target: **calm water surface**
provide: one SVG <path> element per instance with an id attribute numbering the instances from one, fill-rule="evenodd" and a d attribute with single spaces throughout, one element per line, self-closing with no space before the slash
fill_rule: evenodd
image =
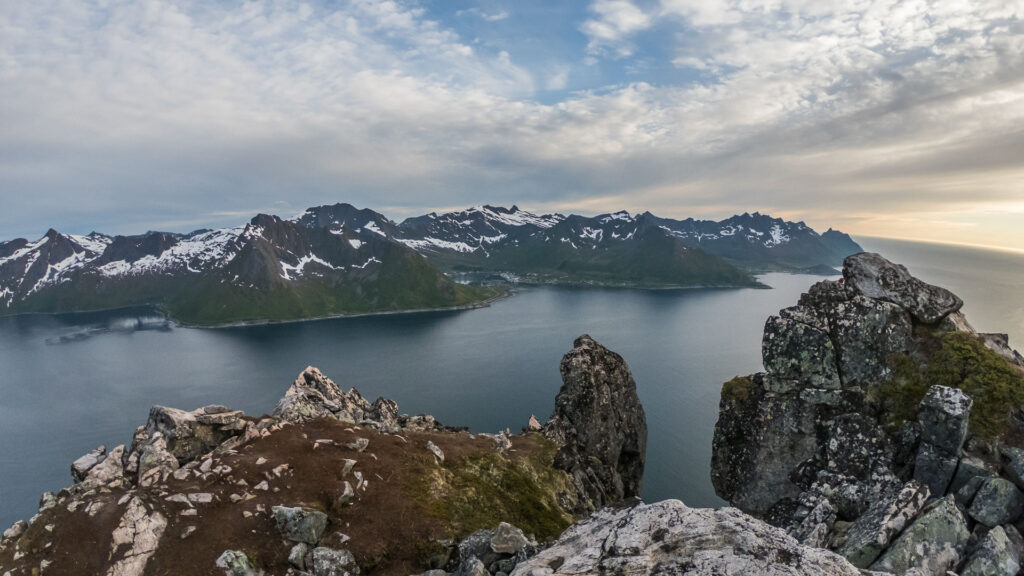
<path id="1" fill-rule="evenodd" d="M 433 414 L 445 423 L 467 425 L 474 431 L 519 430 L 533 413 L 543 420 L 550 414 L 560 383 L 558 364 L 576 336 L 586 332 L 625 357 L 632 368 L 647 415 L 649 437 L 644 499 L 678 498 L 693 506 L 720 506 L 709 481 L 710 448 L 721 382 L 760 369 L 760 335 L 767 316 L 788 305 L 820 277 L 769 273 L 762 279 L 775 289 L 648 291 L 529 288 L 486 309 L 461 312 L 369 317 L 269 326 L 208 330 L 167 327 L 142 311 L 66 317 L 18 317 L 0 321 L 0 526 L 33 515 L 40 493 L 70 484 L 69 462 L 97 445 L 127 443 L 135 427 L 145 422 L 150 405 L 162 404 L 189 409 L 211 403 L 225 404 L 253 414 L 268 413 L 303 367 L 315 365 L 344 387 L 356 386 L 369 400 L 382 395 L 396 400 L 404 412 Z M 866 239 L 862 245 L 904 263 L 924 279 L 950 287 L 968 301 L 967 313 L 978 329 L 1011 333 L 1011 343 L 1024 340 L 1024 256 Z"/>

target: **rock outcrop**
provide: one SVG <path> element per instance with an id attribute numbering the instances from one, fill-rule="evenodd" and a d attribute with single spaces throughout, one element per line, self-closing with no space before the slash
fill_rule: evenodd
<path id="1" fill-rule="evenodd" d="M 395 402 L 381 398 L 370 404 L 355 388 L 345 392 L 313 366 L 302 371 L 270 416 L 254 418 L 222 406 L 208 406 L 191 411 L 155 406 L 128 446 L 98 447 L 71 465 L 73 485 L 59 492 L 43 494 L 38 515 L 5 531 L 0 546 L 0 574 L 59 573 L 69 575 L 141 576 L 147 573 L 318 576 L 351 576 L 370 566 L 375 573 L 407 573 L 427 566 L 461 574 L 506 575 L 537 551 L 537 537 L 553 539 L 572 522 L 572 514 L 639 495 L 647 430 L 633 380 L 622 358 L 583 335 L 562 362 L 563 385 L 551 423 L 543 430 L 473 434 L 437 423 L 432 417 L 401 415 Z M 456 547 L 447 538 L 485 521 L 495 528 L 473 532 Z M 426 566 L 422 564 L 424 551 L 433 551 Z"/>
<path id="2" fill-rule="evenodd" d="M 628 366 L 621 356 L 600 345 L 587 334 L 575 339 L 573 349 L 562 358 L 561 365 L 562 387 L 555 400 L 555 410 L 544 430 L 545 435 L 559 444 L 560 448 L 555 458 L 555 466 L 568 472 L 581 495 L 576 513 L 583 513 L 640 495 L 645 460 L 647 432 L 645 414 L 636 392 L 636 386 Z"/>
<path id="3" fill-rule="evenodd" d="M 544 576 L 560 574 L 578 576 L 617 574 L 634 576 L 680 574 L 745 574 L 769 576 L 860 576 L 860 571 L 840 556 L 828 551 L 802 545 L 783 531 L 731 508 L 715 509 L 693 509 L 676 500 L 664 501 L 625 508 L 606 508 L 570 528 L 554 544 L 515 568 L 510 576 Z"/>
<path id="4" fill-rule="evenodd" d="M 964 302 L 949 291 L 917 280 L 906 269 L 875 254 L 862 253 L 846 258 L 842 280 L 815 283 L 798 303 L 766 321 L 762 350 L 766 372 L 732 380 L 724 385 L 713 445 L 712 480 L 718 494 L 740 508 L 785 529 L 805 543 L 838 551 L 857 567 L 888 572 L 941 575 L 973 564 L 976 571 L 996 557 L 1020 561 L 997 535 L 985 536 L 998 527 L 1005 535 L 1024 514 L 1024 495 L 1014 481 L 1024 469 L 1024 452 L 1012 445 L 1024 436 L 1024 425 L 1014 399 L 1024 398 L 1024 376 L 1005 340 L 977 334 L 959 311 Z M 972 528 L 986 545 L 972 548 L 968 543 Z M 972 436 L 972 410 L 980 410 L 977 436 Z"/>

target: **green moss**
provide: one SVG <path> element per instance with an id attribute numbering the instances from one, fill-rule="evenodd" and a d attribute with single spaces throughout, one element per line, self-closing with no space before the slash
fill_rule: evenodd
<path id="1" fill-rule="evenodd" d="M 974 401 L 970 416 L 970 431 L 975 436 L 990 441 L 1002 438 L 1013 433 L 1012 414 L 1024 404 L 1024 374 L 1005 359 L 987 348 L 977 337 L 963 333 L 948 333 L 932 337 L 930 342 L 926 342 L 927 356 L 922 362 L 901 354 L 891 358 L 892 377 L 875 391 L 875 397 L 887 414 L 892 424 L 916 417 L 919 404 L 930 386 L 937 385 L 959 388 L 972 397 Z"/>
<path id="2" fill-rule="evenodd" d="M 495 452 L 478 453 L 448 460 L 439 469 L 430 462 L 425 465 L 434 469 L 422 475 L 421 480 L 410 486 L 410 497 L 415 498 L 425 511 L 449 527 L 452 538 L 461 538 L 476 530 L 494 528 L 500 521 L 508 522 L 543 541 L 555 538 L 571 524 L 572 517 L 558 506 L 558 493 L 568 490 L 568 475 L 552 467 L 556 447 L 551 441 L 537 437 L 538 448 L 506 454 Z"/>
<path id="3" fill-rule="evenodd" d="M 755 386 L 752 380 L 748 377 L 736 377 L 726 382 L 722 385 L 721 398 L 739 402 L 745 402 L 749 397 Z"/>

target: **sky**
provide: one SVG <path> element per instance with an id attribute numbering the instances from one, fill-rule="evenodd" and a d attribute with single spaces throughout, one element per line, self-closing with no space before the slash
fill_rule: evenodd
<path id="1" fill-rule="evenodd" d="M 288 217 L 314 205 L 345 201 L 395 218 L 487 203 L 547 212 L 594 214 L 624 209 L 670 217 L 724 218 L 736 213 L 757 211 L 849 233 L 1024 249 L 1024 3 L 1020 0 L 449 0 L 292 2 L 0 0 L 0 239 L 41 236 L 50 226 L 70 233 L 137 233 L 151 229 L 182 231 L 242 223 L 260 211 Z"/>

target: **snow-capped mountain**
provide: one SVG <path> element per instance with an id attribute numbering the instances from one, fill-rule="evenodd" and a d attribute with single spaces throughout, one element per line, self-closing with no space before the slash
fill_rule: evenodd
<path id="1" fill-rule="evenodd" d="M 513 207 L 482 206 L 443 214 L 432 213 L 396 223 L 379 213 L 345 204 L 314 207 L 289 220 L 261 213 L 242 226 L 180 234 L 155 231 L 133 236 L 73 235 L 50 230 L 34 243 L 22 238 L 0 243 L 0 313 L 76 311 L 144 304 L 161 306 L 180 320 L 209 324 L 245 320 L 289 319 L 343 313 L 465 305 L 494 295 L 494 290 L 456 284 L 440 271 L 505 273 L 532 281 L 648 286 L 744 286 L 756 284 L 749 269 L 795 269 L 838 264 L 844 256 L 860 249 L 847 235 L 831 230 L 821 236 L 807 226 L 755 213 L 736 216 L 720 222 L 663 219 L 648 213 L 633 215 L 625 211 L 591 217 L 558 214 L 538 215 Z"/>
<path id="2" fill-rule="evenodd" d="M 457 306 L 488 297 L 488 292 L 451 282 L 416 252 L 391 238 L 384 230 L 394 224 L 375 212 L 339 205 L 312 209 L 290 221 L 261 213 L 244 226 L 182 234 L 151 232 L 135 236 L 69 235 L 51 230 L 35 243 L 20 239 L 0 244 L 0 313 L 73 311 L 143 304 L 163 306 L 180 320 L 198 323 L 218 323 L 246 320 L 286 319 L 344 313 Z"/>
<path id="3" fill-rule="evenodd" d="M 822 236 L 802 222 L 791 222 L 757 213 L 739 215 L 720 221 L 660 218 L 648 212 L 634 215 L 624 211 L 592 217 L 532 214 L 514 206 L 510 209 L 484 206 L 458 212 L 431 214 L 402 221 L 395 233 L 398 240 L 443 264 L 493 269 L 507 260 L 494 257 L 518 247 L 525 249 L 538 241 L 563 244 L 573 250 L 608 250 L 620 244 L 640 241 L 637 233 L 658 234 L 650 229 L 655 228 L 689 247 L 722 257 L 747 269 L 762 270 L 774 269 L 795 270 L 840 265 L 845 256 L 861 250 L 846 234 L 831 230 Z"/>

